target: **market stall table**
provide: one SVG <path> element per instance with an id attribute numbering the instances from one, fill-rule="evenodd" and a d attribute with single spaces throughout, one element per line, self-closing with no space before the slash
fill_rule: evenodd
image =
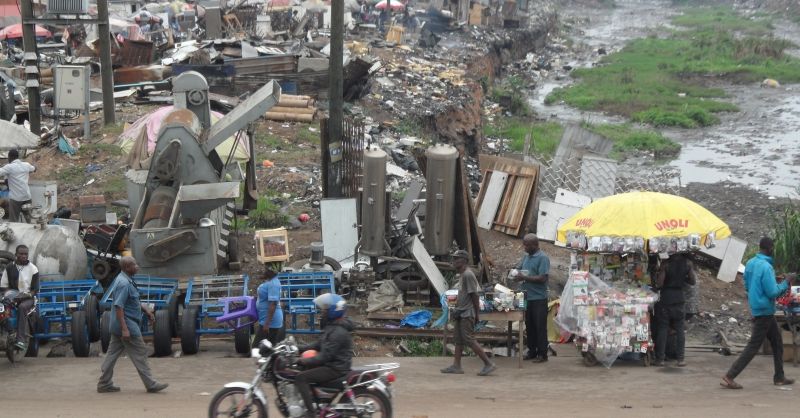
<path id="1" fill-rule="evenodd" d="M 522 351 L 524 326 L 525 310 L 513 310 L 507 312 L 503 311 L 485 312 L 479 312 L 479 320 L 484 321 L 488 321 L 507 322 L 507 351 L 509 358 L 511 355 L 511 350 L 513 335 L 513 322 L 517 322 L 519 331 L 519 340 L 518 344 L 520 349 L 518 349 L 518 367 L 522 369 L 522 360 L 523 356 Z M 448 333 L 446 325 L 443 329 L 443 345 L 446 354 L 446 348 Z"/>

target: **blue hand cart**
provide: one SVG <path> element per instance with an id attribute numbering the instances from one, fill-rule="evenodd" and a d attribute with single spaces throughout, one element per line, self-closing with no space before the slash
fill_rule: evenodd
<path id="1" fill-rule="evenodd" d="M 249 275 L 222 275 L 220 276 L 203 276 L 192 278 L 188 283 L 180 330 L 181 344 L 182 349 L 185 354 L 196 354 L 199 350 L 200 336 L 204 334 L 234 334 L 235 351 L 240 354 L 248 354 L 250 350 L 250 340 L 252 332 L 252 322 L 245 322 L 237 321 L 232 324 L 228 319 L 232 301 L 240 300 L 248 294 Z M 215 320 L 222 317 L 221 323 Z"/>
<path id="2" fill-rule="evenodd" d="M 149 319 L 144 312 L 140 323 L 143 336 L 153 335 L 155 356 L 166 356 L 172 353 L 172 338 L 178 335 L 178 307 L 179 301 L 178 288 L 179 284 L 177 279 L 155 277 L 147 275 L 135 275 L 133 279 L 139 292 L 140 303 L 148 304 L 155 314 L 155 321 L 151 328 Z M 112 283 L 97 302 L 97 307 L 93 307 L 91 299 L 93 294 L 87 296 L 87 301 L 85 305 L 87 312 L 103 312 L 90 318 L 98 322 L 93 325 L 99 328 L 101 347 L 106 353 L 110 340 L 110 326 L 112 311 L 114 285 Z"/>
<path id="3" fill-rule="evenodd" d="M 334 293 L 335 280 L 333 272 L 327 271 L 320 271 L 316 272 L 282 272 L 277 275 L 281 283 L 281 302 L 289 316 L 289 325 L 286 333 L 303 334 L 316 334 L 322 331 L 317 327 L 316 318 L 319 312 L 313 301 L 317 296 L 327 293 Z M 298 320 L 301 316 L 306 318 L 305 327 L 298 327 Z"/>
<path id="4" fill-rule="evenodd" d="M 70 337 L 72 341 L 72 348 L 76 357 L 85 357 L 89 356 L 90 341 L 85 312 L 83 308 L 83 301 L 97 281 L 89 279 L 84 280 L 54 281 L 49 281 L 50 277 L 43 274 L 40 278 L 40 288 L 37 294 L 37 309 L 33 337 L 29 344 L 27 356 L 37 356 L 39 344 L 52 338 L 59 338 Z"/>

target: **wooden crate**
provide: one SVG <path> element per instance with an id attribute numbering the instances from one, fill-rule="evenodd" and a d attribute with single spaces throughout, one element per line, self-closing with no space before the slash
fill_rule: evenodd
<path id="1" fill-rule="evenodd" d="M 259 230 L 255 232 L 256 248 L 256 255 L 257 261 L 261 263 L 276 262 L 287 262 L 290 256 L 288 238 L 288 231 L 284 228 L 277 228 L 279 229 Z"/>

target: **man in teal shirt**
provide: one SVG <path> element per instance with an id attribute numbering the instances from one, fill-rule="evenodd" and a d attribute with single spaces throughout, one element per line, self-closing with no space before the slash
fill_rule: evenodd
<path id="1" fill-rule="evenodd" d="M 527 303 L 526 316 L 527 341 L 528 351 L 525 360 L 532 360 L 536 363 L 546 362 L 548 358 L 547 322 L 548 298 L 548 277 L 550 266 L 550 261 L 546 254 L 539 249 L 538 237 L 533 234 L 527 234 L 523 239 L 523 245 L 526 253 L 518 267 L 520 271 L 516 278 L 521 281 L 520 289 L 526 292 Z"/>
<path id="2" fill-rule="evenodd" d="M 262 276 L 263 282 L 257 289 L 257 309 L 259 316 L 259 325 L 253 343 L 253 348 L 257 348 L 261 340 L 268 339 L 273 345 L 277 345 L 283 338 L 284 322 L 283 312 L 280 304 L 281 292 L 281 284 L 276 272 L 268 268 Z"/>
<path id="3" fill-rule="evenodd" d="M 774 374 L 773 381 L 776 386 L 792 385 L 795 381 L 785 377 L 783 367 L 783 345 L 781 333 L 774 316 L 776 298 L 787 291 L 795 279 L 794 274 L 780 283 L 777 282 L 773 265 L 774 244 L 772 239 L 765 237 L 759 243 L 760 253 L 749 260 L 745 267 L 744 282 L 753 319 L 753 325 L 751 337 L 742 353 L 729 370 L 720 384 L 724 387 L 730 389 L 742 389 L 741 385 L 734 381 L 754 357 L 762 345 L 765 339 L 769 339 L 773 351 L 774 367 Z"/>
<path id="4" fill-rule="evenodd" d="M 147 360 L 147 348 L 142 337 L 140 325 L 143 309 L 151 321 L 153 321 L 153 312 L 141 304 L 138 289 L 133 279 L 138 270 L 138 266 L 134 257 L 124 256 L 120 261 L 121 271 L 112 284 L 112 311 L 110 328 L 111 338 L 106 357 L 101 368 L 102 374 L 97 385 L 97 392 L 102 393 L 119 392 L 120 388 L 113 385 L 112 380 L 114 367 L 119 357 L 126 352 L 136 368 L 149 394 L 159 392 L 167 388 L 168 384 L 158 382 L 153 378 Z"/>

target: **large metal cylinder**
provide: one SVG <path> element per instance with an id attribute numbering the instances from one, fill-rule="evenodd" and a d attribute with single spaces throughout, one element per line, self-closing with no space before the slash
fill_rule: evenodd
<path id="1" fill-rule="evenodd" d="M 453 226 L 456 179 L 456 164 L 458 156 L 458 152 L 456 148 L 450 145 L 435 145 L 426 151 L 427 166 L 426 175 L 427 189 L 424 240 L 426 250 L 433 255 L 445 255 L 449 254 L 453 239 Z"/>
<path id="2" fill-rule="evenodd" d="M 384 254 L 385 238 L 386 182 L 386 168 L 387 154 L 379 148 L 373 148 L 364 152 L 363 161 L 364 166 L 363 175 L 363 188 L 361 204 L 361 220 L 362 226 L 359 253 L 369 256 L 380 256 Z"/>
<path id="3" fill-rule="evenodd" d="M 169 221 L 177 194 L 177 192 L 174 188 L 166 186 L 160 186 L 154 190 L 150 198 L 142 220 L 142 228 L 163 228 L 168 227 Z"/>
<path id="4" fill-rule="evenodd" d="M 0 250 L 14 254 L 18 245 L 26 245 L 29 249 L 29 260 L 36 265 L 43 280 L 47 281 L 58 280 L 81 280 L 86 278 L 87 266 L 87 258 L 86 249 L 82 240 L 76 232 L 67 227 L 59 225 L 45 225 L 43 230 L 38 225 L 19 223 L 0 223 L 0 229 L 8 228 L 14 233 L 2 235 L 9 241 L 0 238 Z"/>

